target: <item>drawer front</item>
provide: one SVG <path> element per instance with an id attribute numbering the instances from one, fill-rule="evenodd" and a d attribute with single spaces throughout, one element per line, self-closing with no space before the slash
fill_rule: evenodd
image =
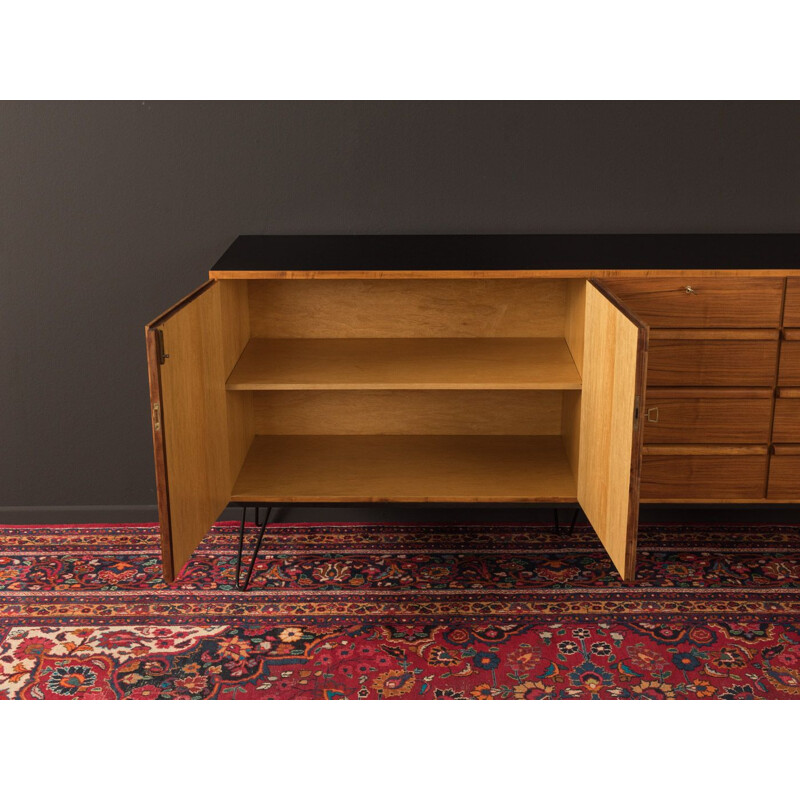
<path id="1" fill-rule="evenodd" d="M 775 410 L 773 434 L 773 441 L 785 443 L 800 443 L 800 397 L 777 397 L 775 405 Z"/>
<path id="2" fill-rule="evenodd" d="M 796 499 L 800 500 L 800 453 L 791 455 L 775 455 L 771 457 L 769 478 L 768 499 L 775 500 L 784 499 L 792 500 Z"/>
<path id="3" fill-rule="evenodd" d="M 766 444 L 769 440 L 772 405 L 771 393 L 765 389 L 765 396 L 753 398 L 741 397 L 714 397 L 672 396 L 668 391 L 655 391 L 647 394 L 643 416 L 645 444 L 661 443 L 740 444 Z"/>
<path id="4" fill-rule="evenodd" d="M 779 379 L 779 385 L 784 386 L 800 386 L 800 339 L 785 340 L 781 344 L 781 349 Z M 800 330 L 787 331 L 787 335 L 794 336 L 800 334 Z"/>
<path id="5" fill-rule="evenodd" d="M 751 500 L 764 498 L 767 473 L 767 455 L 766 450 L 761 455 L 722 455 L 644 454 L 642 463 L 641 498 L 649 500 L 670 499 L 722 500 L 726 499 Z"/>
<path id="6" fill-rule="evenodd" d="M 796 327 L 800 328 L 800 277 L 787 278 L 787 287 L 784 313 L 783 324 L 786 327 Z"/>
<path id="7" fill-rule="evenodd" d="M 651 339 L 648 360 L 648 386 L 773 386 L 776 366 L 778 341 L 758 340 Z"/>
<path id="8" fill-rule="evenodd" d="M 613 292 L 633 311 L 652 326 L 667 328 L 762 328 L 779 327 L 783 294 L 783 278 L 662 278 L 620 279 L 603 280 L 604 284 Z"/>

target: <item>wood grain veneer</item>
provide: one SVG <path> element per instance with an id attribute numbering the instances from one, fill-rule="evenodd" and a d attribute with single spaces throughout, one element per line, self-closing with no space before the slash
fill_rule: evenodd
<path id="1" fill-rule="evenodd" d="M 774 442 L 785 443 L 800 443 L 800 390 L 795 394 L 786 393 L 786 390 L 780 390 L 780 396 L 775 400 L 774 423 L 772 438 Z"/>
<path id="2" fill-rule="evenodd" d="M 787 329 L 784 333 L 785 340 L 781 343 L 780 356 L 779 381 L 779 386 L 800 386 L 800 329 Z"/>
<path id="3" fill-rule="evenodd" d="M 578 371 L 582 375 L 585 331 L 586 281 L 569 281 L 567 285 L 565 330 L 564 335 Z"/>
<path id="4" fill-rule="evenodd" d="M 584 384 L 581 401 L 578 488 L 578 499 L 589 520 L 623 579 L 631 579 L 634 573 L 638 514 L 639 474 L 642 428 L 634 425 L 635 397 L 643 397 L 647 358 L 647 327 L 619 305 L 617 299 L 593 281 L 586 288 L 586 331 L 584 355 Z"/>
<path id="5" fill-rule="evenodd" d="M 734 387 L 761 386 L 766 387 L 774 384 L 778 342 L 770 340 L 718 340 L 702 338 L 702 332 L 698 332 L 698 339 L 673 339 L 655 338 L 650 344 L 648 376 L 648 386 L 729 386 Z"/>
<path id="6" fill-rule="evenodd" d="M 165 581 L 171 582 L 174 578 L 169 502 L 168 479 L 166 459 L 166 448 L 162 420 L 163 403 L 160 374 L 158 337 L 155 328 L 145 327 L 146 339 L 152 436 L 153 440 L 157 501 L 160 524 L 160 539 L 162 559 L 162 571 Z"/>
<path id="7" fill-rule="evenodd" d="M 293 281 L 254 281 L 249 284 L 251 328 L 253 338 L 409 338 L 564 337 L 565 327 L 567 280 L 482 280 L 471 281 L 448 280 L 430 281 L 385 280 Z"/>
<path id="8" fill-rule="evenodd" d="M 558 435 L 562 432 L 562 393 L 546 391 L 450 391 L 359 390 L 355 391 L 302 391 L 254 392 L 255 432 L 260 435 Z M 564 396 L 579 397 L 580 392 L 564 392 Z"/>
<path id="9" fill-rule="evenodd" d="M 688 268 L 538 268 L 533 263 L 528 269 L 461 269 L 455 270 L 431 268 L 427 269 L 328 269 L 322 270 L 298 269 L 209 270 L 210 280 L 258 280 L 275 281 L 292 280 L 296 281 L 347 280 L 493 280 L 590 279 L 673 278 L 713 278 L 725 280 L 744 277 L 754 277 L 758 278 L 796 276 L 800 274 L 800 268 L 742 268 L 738 269 Z"/>
<path id="10" fill-rule="evenodd" d="M 168 580 L 178 572 L 230 500 L 230 491 L 252 438 L 252 414 L 248 407 L 251 398 L 233 396 L 225 391 L 224 380 L 247 338 L 246 292 L 232 283 L 215 282 L 194 293 L 150 325 L 152 336 L 157 328 L 163 332 L 164 351 L 169 355 L 158 369 L 161 394 L 161 423 L 164 446 L 165 470 L 168 499 L 168 520 L 161 516 L 161 524 L 168 527 L 170 543 L 169 562 L 163 569 Z"/>
<path id="11" fill-rule="evenodd" d="M 581 379 L 563 338 L 531 339 L 520 338 L 458 339 L 379 339 L 251 339 L 227 381 L 227 388 L 232 390 L 367 389 L 580 389 Z"/>
<path id="12" fill-rule="evenodd" d="M 160 325 L 163 332 L 165 349 L 169 357 L 161 368 L 164 431 L 169 480 L 169 494 L 173 564 L 176 573 L 187 560 L 209 528 L 229 502 L 231 485 L 229 468 L 230 448 L 227 426 L 227 400 L 224 388 L 224 368 L 221 356 L 223 335 L 220 311 L 220 283 L 214 285 Z"/>
<path id="13" fill-rule="evenodd" d="M 754 278 L 740 277 L 724 280 L 702 277 L 693 278 L 689 281 L 683 277 L 670 277 L 652 277 L 644 279 L 612 279 L 603 282 L 628 306 L 653 327 L 670 328 L 769 328 L 779 326 L 783 296 L 783 279 L 760 277 Z"/>
<path id="14" fill-rule="evenodd" d="M 769 443 L 772 408 L 772 390 L 764 388 L 746 391 L 719 389 L 706 390 L 704 395 L 698 395 L 699 390 L 651 389 L 647 390 L 647 401 L 643 412 L 644 434 L 644 444 L 663 443 Z"/>
<path id="15" fill-rule="evenodd" d="M 792 446 L 786 445 L 781 446 L 775 445 L 774 452 L 770 460 L 769 476 L 768 499 L 775 501 L 782 500 L 795 501 L 800 498 L 800 444 Z"/>
<path id="16" fill-rule="evenodd" d="M 293 502 L 369 503 L 376 502 L 529 502 L 576 501 L 576 486 L 560 436 L 256 436 L 233 490 L 231 500 L 270 503 Z"/>
<path id="17" fill-rule="evenodd" d="M 765 497 L 768 455 L 767 446 L 751 448 L 739 446 L 726 447 L 697 445 L 684 447 L 651 445 L 644 449 L 642 461 L 641 500 L 667 500 L 671 498 L 692 499 L 758 499 Z"/>
<path id="18" fill-rule="evenodd" d="M 784 327 L 793 327 L 800 328 L 800 277 L 790 277 L 787 279 L 783 323 Z"/>

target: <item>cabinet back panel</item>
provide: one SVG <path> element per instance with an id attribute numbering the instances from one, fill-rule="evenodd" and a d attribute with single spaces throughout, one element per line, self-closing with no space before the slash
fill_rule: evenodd
<path id="1" fill-rule="evenodd" d="M 304 391 L 253 392 L 256 435 L 557 435 L 561 433 L 562 395 L 579 395 L 579 392 L 539 391 L 456 391 L 438 390 L 416 391 L 344 391 Z"/>
<path id="2" fill-rule="evenodd" d="M 474 280 L 385 280 L 282 281 L 248 281 L 251 336 L 269 338 L 495 337 L 561 337 L 565 336 L 567 280 L 540 279 Z"/>

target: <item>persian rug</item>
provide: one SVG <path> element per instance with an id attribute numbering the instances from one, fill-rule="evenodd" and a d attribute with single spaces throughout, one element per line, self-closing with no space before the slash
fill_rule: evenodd
<path id="1" fill-rule="evenodd" d="M 269 525 L 249 593 L 234 590 L 237 526 L 215 525 L 171 587 L 162 582 L 156 526 L 0 528 L 0 698 L 75 699 L 403 698 L 408 699 L 747 699 L 800 697 L 800 528 L 787 526 L 739 527 L 648 526 L 641 529 L 636 585 L 623 584 L 590 529 L 578 526 L 572 536 L 539 527 L 513 526 Z"/>

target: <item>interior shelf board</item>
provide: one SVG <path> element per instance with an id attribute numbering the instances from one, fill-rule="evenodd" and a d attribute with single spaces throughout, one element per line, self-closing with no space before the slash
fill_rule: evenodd
<path id="1" fill-rule="evenodd" d="M 576 483 L 560 436 L 466 436 L 388 435 L 294 436 L 255 436 L 233 490 L 231 501 L 272 503 L 473 502 L 479 503 L 576 502 Z"/>
<path id="2" fill-rule="evenodd" d="M 424 338 L 250 339 L 225 385 L 230 390 L 393 389 L 486 389 L 575 390 L 581 389 L 581 379 L 564 338 Z"/>

